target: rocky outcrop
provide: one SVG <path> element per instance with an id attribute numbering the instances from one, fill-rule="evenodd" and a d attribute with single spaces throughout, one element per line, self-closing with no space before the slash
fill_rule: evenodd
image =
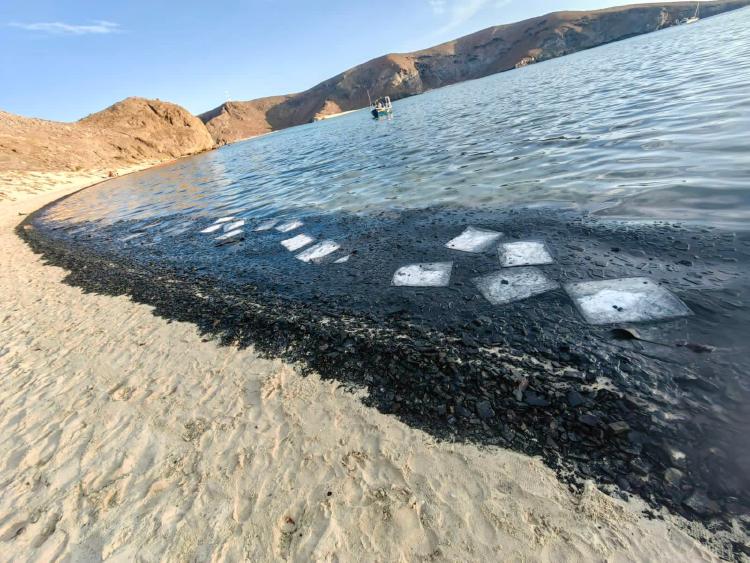
<path id="1" fill-rule="evenodd" d="M 218 144 L 223 144 L 240 139 L 248 138 L 270 132 L 274 129 L 268 121 L 267 113 L 271 108 L 288 100 L 291 96 L 275 96 L 259 99 L 248 102 L 227 102 L 212 110 L 197 116 L 203 121 L 214 140 Z"/>
<path id="2" fill-rule="evenodd" d="M 139 98 L 128 98 L 100 112 L 91 115 L 74 123 L 63 123 L 23 117 L 0 111 L 0 170 L 27 171 L 70 171 L 115 168 L 146 162 L 159 162 L 208 150 L 214 147 L 214 141 L 203 122 L 178 105 L 162 101 Z"/>
<path id="3" fill-rule="evenodd" d="M 301 93 L 245 102 L 231 102 L 231 110 L 222 110 L 227 104 L 201 115 L 217 142 L 231 142 L 251 135 L 310 122 L 330 114 L 368 106 L 368 92 L 373 97 L 388 95 L 395 100 L 443 86 L 481 77 L 557 57 L 675 25 L 694 14 L 696 2 L 676 2 L 674 3 L 633 5 L 586 12 L 557 12 L 508 25 L 495 26 L 431 48 L 411 53 L 385 55 L 348 70 Z M 750 5 L 750 0 L 719 0 L 701 3 L 701 18 Z"/>

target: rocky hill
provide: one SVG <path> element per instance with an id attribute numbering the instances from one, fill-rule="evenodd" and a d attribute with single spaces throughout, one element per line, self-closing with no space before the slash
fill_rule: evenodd
<path id="1" fill-rule="evenodd" d="M 216 108 L 199 116 L 205 123 L 214 140 L 218 143 L 247 138 L 270 132 L 275 128 L 268 121 L 268 111 L 272 108 L 281 104 L 292 96 L 276 96 L 258 99 L 251 102 L 227 102 Z"/>
<path id="2" fill-rule="evenodd" d="M 213 139 L 202 121 L 180 106 L 171 103 L 140 98 L 127 98 L 100 112 L 91 115 L 74 123 L 64 123 L 23 117 L 0 111 L 0 171 L 71 171 L 116 168 L 138 163 L 163 161 L 211 149 L 214 145 Z"/>
<path id="3" fill-rule="evenodd" d="M 217 143 L 227 143 L 261 133 L 310 122 L 322 116 L 368 106 L 368 91 L 374 97 L 385 95 L 398 99 L 466 80 L 478 78 L 676 25 L 695 13 L 696 1 L 674 3 L 633 5 L 586 12 L 557 12 L 511 24 L 492 27 L 431 48 L 411 53 L 385 55 L 350 69 L 301 93 L 243 102 L 229 102 L 199 116 L 206 124 Z M 702 18 L 750 5 L 750 0 L 720 0 L 712 2 L 701 2 Z"/>

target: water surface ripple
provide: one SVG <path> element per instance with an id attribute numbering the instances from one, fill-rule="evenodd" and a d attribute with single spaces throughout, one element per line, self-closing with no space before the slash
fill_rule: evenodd
<path id="1" fill-rule="evenodd" d="M 456 85 L 396 103 L 394 120 L 374 122 L 365 111 L 280 132 L 118 180 L 72 198 L 56 208 L 56 217 L 80 221 L 146 220 L 179 212 L 186 217 L 214 216 L 239 211 L 258 218 L 290 213 L 367 212 L 385 207 L 408 208 L 445 204 L 471 207 L 557 201 L 622 217 L 681 219 L 746 228 L 750 217 L 750 81 L 750 9 L 742 9 L 686 26 L 672 28 L 506 73 Z"/>

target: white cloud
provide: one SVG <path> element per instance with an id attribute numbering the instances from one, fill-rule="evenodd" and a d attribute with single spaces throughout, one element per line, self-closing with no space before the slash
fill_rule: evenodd
<path id="1" fill-rule="evenodd" d="M 436 15 L 440 15 L 444 14 L 446 10 L 447 0 L 428 0 L 428 2 L 433 11 Z"/>
<path id="2" fill-rule="evenodd" d="M 436 33 L 441 34 L 460 26 L 470 20 L 480 12 L 487 8 L 498 8 L 503 6 L 509 4 L 511 0 L 428 0 L 429 5 L 436 16 L 446 21 L 443 25 Z"/>
<path id="3" fill-rule="evenodd" d="M 8 25 L 26 30 L 51 34 L 64 35 L 108 34 L 121 32 L 119 24 L 107 21 L 94 21 L 93 23 L 81 25 L 59 22 L 12 23 Z"/>

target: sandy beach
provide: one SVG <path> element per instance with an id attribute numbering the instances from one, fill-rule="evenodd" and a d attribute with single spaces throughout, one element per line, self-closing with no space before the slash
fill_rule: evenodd
<path id="1" fill-rule="evenodd" d="M 69 176 L 59 188 L 59 177 L 38 173 L 3 185 L 6 201 L 0 202 L 0 387 L 0 561 L 108 560 L 190 561 L 411 561 L 714 560 L 713 555 L 678 527 L 673 519 L 645 519 L 642 504 L 612 499 L 590 484 L 582 494 L 571 493 L 541 461 L 501 449 L 480 449 L 470 445 L 438 443 L 425 434 L 362 405 L 358 397 L 314 375 L 302 377 L 293 365 L 258 357 L 252 349 L 239 350 L 203 341 L 191 324 L 168 323 L 129 299 L 87 294 L 64 283 L 65 271 L 43 264 L 12 231 L 26 213 L 100 178 L 96 175 Z"/>

